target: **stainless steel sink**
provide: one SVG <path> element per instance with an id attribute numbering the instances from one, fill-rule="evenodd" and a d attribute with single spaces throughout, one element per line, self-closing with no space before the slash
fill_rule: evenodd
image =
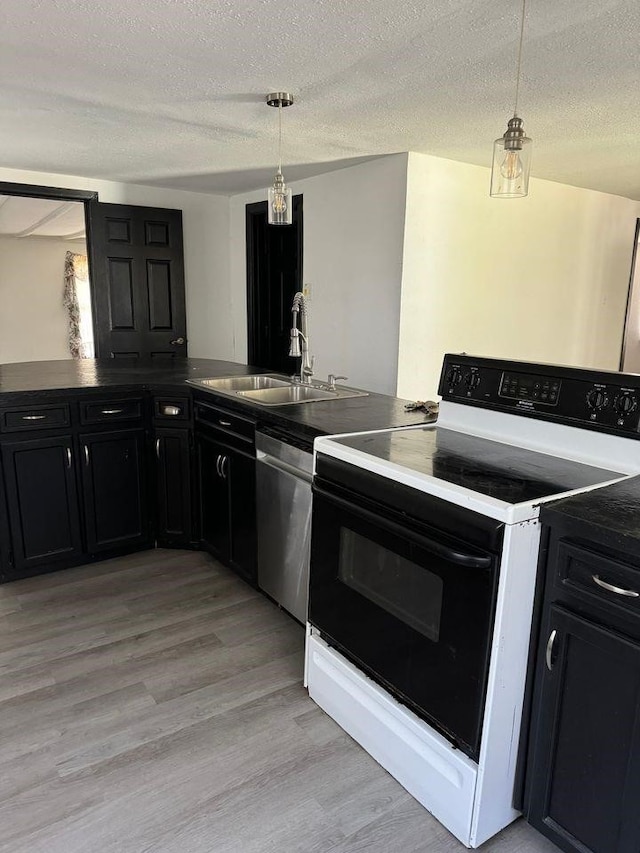
<path id="1" fill-rule="evenodd" d="M 255 375 L 235 376 L 192 380 L 196 383 L 218 391 L 235 393 L 239 392 L 290 386 L 291 382 L 289 378 L 285 376 L 275 375 Z"/>
<path id="2" fill-rule="evenodd" d="M 359 391 L 344 387 L 336 387 L 332 390 L 320 383 L 302 384 L 292 381 L 289 377 L 279 374 L 255 374 L 257 375 L 234 376 L 188 380 L 189 384 L 205 388 L 227 396 L 238 398 L 264 406 L 279 406 L 312 402 L 335 401 L 340 399 L 364 396 L 368 396 L 367 392 Z"/>
<path id="3" fill-rule="evenodd" d="M 238 396 L 264 405 L 284 405 L 293 403 L 310 402 L 315 401 L 337 399 L 337 392 L 317 388 L 312 386 L 291 384 L 287 387 L 271 388 L 238 392 Z"/>

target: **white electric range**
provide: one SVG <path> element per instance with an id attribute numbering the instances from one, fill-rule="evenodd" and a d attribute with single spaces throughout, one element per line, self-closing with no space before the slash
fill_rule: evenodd
<path id="1" fill-rule="evenodd" d="M 311 572 L 305 679 L 311 697 L 468 847 L 477 847 L 519 815 L 512 805 L 540 538 L 539 509 L 542 503 L 600 487 L 640 473 L 640 377 L 548 365 L 446 355 L 439 390 L 443 398 L 437 424 L 316 439 Z"/>

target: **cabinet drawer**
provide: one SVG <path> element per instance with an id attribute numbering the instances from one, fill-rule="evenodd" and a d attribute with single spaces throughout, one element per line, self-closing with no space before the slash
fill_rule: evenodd
<path id="1" fill-rule="evenodd" d="M 65 404 L 57 404 L 55 405 L 42 405 L 32 408 L 22 408 L 3 411 L 0 416 L 0 429 L 4 432 L 11 432 L 42 429 L 49 429 L 69 426 L 70 422 L 69 406 Z"/>
<path id="2" fill-rule="evenodd" d="M 255 422 L 206 403 L 195 402 L 195 417 L 198 422 L 207 424 L 248 444 L 254 445 L 255 439 Z"/>
<path id="3" fill-rule="evenodd" d="M 102 424 L 113 421 L 140 420 L 143 414 L 143 402 L 141 398 L 125 399 L 102 401 L 81 401 L 80 406 L 80 419 L 82 424 Z"/>
<path id="4" fill-rule="evenodd" d="M 586 603 L 597 606 L 599 610 L 605 610 L 615 619 L 616 615 L 640 617 L 640 569 L 616 559 L 588 550 L 568 541 L 559 541 L 558 546 L 558 559 L 555 583 L 562 591 L 576 596 Z"/>
<path id="5" fill-rule="evenodd" d="M 153 403 L 154 419 L 169 422 L 183 422 L 189 420 L 189 398 L 165 397 L 155 397 Z"/>

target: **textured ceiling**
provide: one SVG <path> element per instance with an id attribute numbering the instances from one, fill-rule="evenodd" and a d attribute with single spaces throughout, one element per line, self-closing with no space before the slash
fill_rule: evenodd
<path id="1" fill-rule="evenodd" d="M 0 10 L 0 165 L 229 194 L 265 185 L 276 163 L 277 113 L 264 104 L 264 93 L 285 89 L 296 95 L 296 105 L 284 111 L 284 175 L 290 180 L 368 157 L 403 151 L 416 151 L 489 166 L 493 139 L 503 132 L 512 109 L 521 0 L 165 0 L 3 0 Z M 534 142 L 533 175 L 640 199 L 640 3 L 636 0 L 528 0 L 519 111 Z"/>
<path id="2" fill-rule="evenodd" d="M 8 236 L 20 238 L 38 237 L 85 240 L 85 210 L 83 202 L 54 200 L 19 196 L 10 196 L 0 195 L 0 236 Z"/>

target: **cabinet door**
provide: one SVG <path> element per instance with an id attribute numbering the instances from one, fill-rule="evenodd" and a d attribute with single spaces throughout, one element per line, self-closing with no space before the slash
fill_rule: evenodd
<path id="1" fill-rule="evenodd" d="M 157 538 L 160 545 L 187 545 L 192 539 L 191 509 L 191 487 L 190 464 L 191 459 L 188 429 L 157 428 L 155 432 L 155 447 L 157 471 L 157 501 L 158 521 Z"/>
<path id="2" fill-rule="evenodd" d="M 640 645 L 556 606 L 551 606 L 539 652 L 538 669 L 539 699 L 537 721 L 534 731 L 533 762 L 527 773 L 530 783 L 528 821 L 564 850 L 599 853 L 638 853 L 640 846 Z"/>
<path id="3" fill-rule="evenodd" d="M 82 476 L 88 551 L 95 552 L 146 544 L 150 538 L 148 526 L 145 495 L 144 432 L 140 429 L 80 435 Z"/>
<path id="4" fill-rule="evenodd" d="M 222 469 L 222 461 L 229 450 L 204 433 L 198 433 L 197 438 L 197 458 L 200 511 L 199 515 L 201 543 L 205 548 L 225 562 L 229 560 L 230 548 L 229 481 Z"/>
<path id="5" fill-rule="evenodd" d="M 223 466 L 223 474 L 229 478 L 230 501 L 231 549 L 230 562 L 233 568 L 245 579 L 257 585 L 256 532 L 256 510 L 255 459 L 238 452 L 226 451 Z"/>
<path id="6" fill-rule="evenodd" d="M 79 509 L 71 435 L 33 440 L 4 443 L 2 453 L 5 477 L 8 514 L 13 549 L 13 562 L 16 574 L 21 575 L 46 569 L 47 565 L 71 560 L 82 553 Z"/>

